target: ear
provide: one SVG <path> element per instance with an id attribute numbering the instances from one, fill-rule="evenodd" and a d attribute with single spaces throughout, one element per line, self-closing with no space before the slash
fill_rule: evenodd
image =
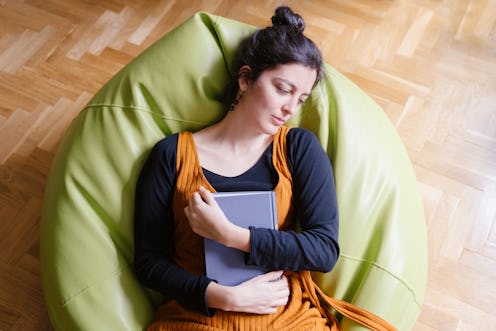
<path id="1" fill-rule="evenodd" d="M 238 82 L 240 90 L 244 92 L 247 88 L 251 81 L 251 75 L 252 71 L 250 67 L 251 66 L 245 65 L 240 68 L 240 69 L 238 73 Z"/>

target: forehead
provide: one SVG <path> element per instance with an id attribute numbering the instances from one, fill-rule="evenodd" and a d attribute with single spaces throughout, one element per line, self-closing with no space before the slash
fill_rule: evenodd
<path id="1" fill-rule="evenodd" d="M 303 92 L 309 93 L 313 86 L 317 76 L 316 70 L 307 66 L 297 63 L 292 63 L 288 64 L 282 64 L 267 70 L 261 75 L 268 79 L 278 79 L 294 85 L 294 87 Z"/>

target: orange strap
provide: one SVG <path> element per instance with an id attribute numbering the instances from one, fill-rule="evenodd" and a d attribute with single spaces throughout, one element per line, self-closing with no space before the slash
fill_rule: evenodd
<path id="1" fill-rule="evenodd" d="M 330 310 L 322 307 L 320 303 L 319 297 L 333 309 L 340 313 L 342 315 L 374 331 L 397 331 L 397 329 L 389 323 L 380 317 L 364 309 L 350 303 L 327 296 L 313 281 L 309 271 L 299 272 L 303 285 L 309 295 L 312 302 L 321 313 L 326 316 L 331 325 L 331 331 L 341 331 L 342 329 L 339 323 Z"/>

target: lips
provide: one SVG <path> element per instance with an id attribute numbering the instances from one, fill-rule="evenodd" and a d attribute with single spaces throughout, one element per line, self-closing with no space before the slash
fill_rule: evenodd
<path id="1" fill-rule="evenodd" d="M 273 115 L 272 116 L 273 120 L 276 125 L 283 125 L 285 122 L 285 120 L 277 116 Z"/>

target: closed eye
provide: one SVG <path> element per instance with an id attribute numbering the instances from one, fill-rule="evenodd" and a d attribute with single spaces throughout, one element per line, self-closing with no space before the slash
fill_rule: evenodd
<path id="1" fill-rule="evenodd" d="M 291 93 L 291 90 L 287 88 L 281 87 L 277 87 L 278 91 L 283 94 L 287 94 Z"/>
<path id="2" fill-rule="evenodd" d="M 285 95 L 295 93 L 290 89 L 289 89 L 282 87 L 277 87 L 278 92 Z M 298 104 L 300 105 L 305 103 L 307 99 L 306 93 L 304 96 L 298 99 Z"/>

